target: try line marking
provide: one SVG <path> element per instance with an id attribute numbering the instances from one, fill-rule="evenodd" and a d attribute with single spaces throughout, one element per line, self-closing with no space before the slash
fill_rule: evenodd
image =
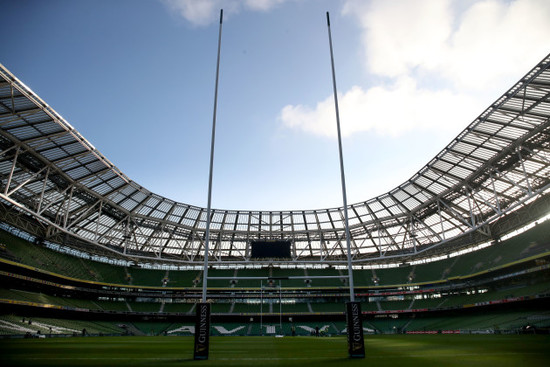
<path id="1" fill-rule="evenodd" d="M 542 352 L 529 352 L 525 353 L 515 352 L 494 353 L 456 353 L 438 354 L 435 356 L 432 354 L 410 354 L 397 356 L 385 355 L 381 355 L 375 356 L 367 354 L 366 359 L 378 359 L 382 358 L 387 359 L 397 359 L 413 357 L 423 358 L 424 357 L 468 357 L 491 356 L 516 355 L 546 355 Z M 66 361 L 73 360 L 133 360 L 135 359 L 157 361 L 166 361 L 181 360 L 186 359 L 181 357 L 26 357 L 28 358 L 23 357 L 24 360 L 62 360 Z M 269 357 L 251 358 L 253 357 L 233 358 L 215 358 L 209 358 L 209 360 L 226 361 L 263 361 L 286 360 L 318 360 L 339 359 L 347 357 L 343 355 L 344 356 L 338 357 Z"/>

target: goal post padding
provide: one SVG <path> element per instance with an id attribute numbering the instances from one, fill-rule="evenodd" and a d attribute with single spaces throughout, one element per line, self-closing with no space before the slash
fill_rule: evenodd
<path id="1" fill-rule="evenodd" d="M 350 358 L 365 358 L 365 351 L 363 330 L 362 321 L 361 306 L 360 302 L 347 302 L 346 305 L 347 337 L 348 343 L 348 354 Z"/>
<path id="2" fill-rule="evenodd" d="M 196 322 L 195 326 L 194 349 L 194 360 L 204 360 L 208 359 L 209 351 L 210 322 L 210 303 L 198 303 L 196 307 Z"/>

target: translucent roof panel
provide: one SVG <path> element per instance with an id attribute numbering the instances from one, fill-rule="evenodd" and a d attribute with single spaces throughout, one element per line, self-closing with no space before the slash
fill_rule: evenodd
<path id="1" fill-rule="evenodd" d="M 490 225 L 544 196 L 550 187 L 550 55 L 539 63 L 482 113 L 432 159 L 408 180 L 384 194 L 343 208 L 285 211 L 244 211 L 212 209 L 210 239 L 212 256 L 218 261 L 249 263 L 249 242 L 255 239 L 287 239 L 293 243 L 292 261 L 341 263 L 346 256 L 345 210 L 349 217 L 353 263 L 407 256 L 465 243 L 462 238 L 491 239 Z M 126 176 L 65 120 L 6 69 L 0 65 L 0 167 L 1 183 L 0 198 L 10 209 L 36 221 L 48 240 L 62 242 L 71 237 L 101 251 L 122 256 L 196 264 L 203 260 L 207 219 L 206 209 L 166 198 L 151 192 Z"/>

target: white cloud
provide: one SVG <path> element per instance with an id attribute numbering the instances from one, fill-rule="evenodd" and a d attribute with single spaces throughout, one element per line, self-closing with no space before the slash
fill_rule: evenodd
<path id="1" fill-rule="evenodd" d="M 230 14 L 238 11 L 239 5 L 239 0 L 161 0 L 171 11 L 182 17 L 191 23 L 196 26 L 206 26 L 219 20 L 218 16 L 220 9 L 224 8 L 224 14 Z"/>
<path id="2" fill-rule="evenodd" d="M 219 21 L 218 16 L 220 9 L 224 9 L 224 19 L 229 15 L 236 14 L 244 10 L 259 11 L 267 11 L 278 5 L 289 0 L 161 0 L 169 9 L 196 26 L 204 26 Z"/>
<path id="3" fill-rule="evenodd" d="M 475 116 L 470 115 L 470 111 L 481 108 L 474 99 L 467 96 L 456 94 L 449 90 L 443 90 L 433 91 L 419 88 L 414 80 L 408 77 L 402 77 L 390 86 L 378 86 L 365 90 L 357 86 L 353 87 L 347 92 L 339 97 L 339 104 L 342 134 L 345 137 L 361 131 L 373 131 L 380 135 L 391 136 L 399 135 L 411 130 L 420 128 L 425 129 L 456 130 L 457 126 L 463 126 L 465 121 L 471 121 Z M 316 104 L 316 108 L 300 105 L 294 106 L 288 105 L 283 108 L 280 117 L 284 125 L 291 128 L 296 128 L 309 133 L 332 137 L 336 136 L 334 101 L 332 96 Z"/>
<path id="4" fill-rule="evenodd" d="M 245 0 L 245 2 L 246 6 L 252 10 L 265 11 L 267 11 L 278 5 L 283 3 L 288 0 Z"/>
<path id="5" fill-rule="evenodd" d="M 481 89 L 494 85 L 499 89 L 509 87 L 509 81 L 512 76 L 515 82 L 519 78 L 518 71 L 523 74 L 547 54 L 550 43 L 550 2 L 546 0 L 519 0 L 511 2 L 506 2 L 487 0 L 475 4 L 464 12 L 459 27 L 452 35 L 443 63 L 438 66 L 441 72 L 448 79 L 458 87 Z"/>
<path id="6" fill-rule="evenodd" d="M 473 2 L 468 8 L 459 9 L 460 1 L 442 0 L 418 0 L 413 2 L 405 0 L 363 2 L 356 0 L 347 0 L 342 13 L 357 18 L 362 28 L 367 71 L 381 76 L 394 77 L 413 74 L 430 73 L 438 74 L 457 87 L 486 88 L 485 83 L 491 83 L 516 74 L 518 70 L 526 70 L 547 54 L 550 34 L 550 2 L 546 0 L 485 0 Z"/>
<path id="7" fill-rule="evenodd" d="M 358 18 L 363 32 L 363 46 L 365 50 L 365 63 L 369 71 L 379 75 L 394 77 L 408 73 L 412 69 L 418 66 L 429 68 L 440 62 L 439 57 L 451 32 L 452 16 L 451 18 L 450 0 L 418 0 L 376 1 L 368 2 L 353 0 L 348 0 L 343 9 L 343 14 Z"/>
<path id="8" fill-rule="evenodd" d="M 376 0 L 369 2 L 358 0 L 346 0 L 342 14 L 356 19 L 361 27 L 365 70 L 367 74 L 383 77 L 384 84 L 367 89 L 357 85 L 339 97 L 343 136 L 348 136 L 359 131 L 373 131 L 382 135 L 398 135 L 414 129 L 454 129 L 465 126 L 527 71 L 547 54 L 550 36 L 550 0 L 484 0 L 465 3 L 451 0 Z M 314 106 L 288 105 L 281 110 L 280 118 L 285 126 L 324 136 L 336 136 L 333 101 L 332 96 Z"/>

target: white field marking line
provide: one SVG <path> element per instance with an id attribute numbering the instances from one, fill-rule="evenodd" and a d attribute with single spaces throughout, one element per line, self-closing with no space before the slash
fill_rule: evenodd
<path id="1" fill-rule="evenodd" d="M 337 356 L 333 357 L 291 357 L 285 358 L 281 357 L 269 358 L 210 358 L 213 360 L 227 361 L 236 360 L 251 360 L 249 361 L 259 360 L 257 361 L 263 360 L 267 361 L 272 360 L 296 360 L 329 359 L 333 359 L 348 358 L 344 355 L 340 357 Z M 511 352 L 508 353 L 473 353 L 455 354 L 437 355 L 437 357 L 454 357 L 473 356 L 477 357 L 482 356 L 491 356 L 514 355 L 535 355 L 539 354 L 542 355 L 546 353 L 540 352 L 519 353 Z M 420 357 L 418 358 L 427 357 L 431 357 L 434 355 L 428 354 L 409 355 L 395 356 L 369 356 L 367 353 L 365 359 L 385 359 L 392 358 L 397 359 L 397 358 Z"/>
<path id="2" fill-rule="evenodd" d="M 134 360 L 132 359 L 165 361 L 176 360 L 185 360 L 190 358 L 178 357 L 27 357 L 29 358 L 22 357 L 22 359 L 29 360 L 113 360 Z M 338 357 L 337 355 L 333 357 L 277 357 L 255 358 L 209 358 L 209 360 L 228 361 L 260 361 L 283 360 L 311 360 L 318 359 L 322 360 L 331 359 L 339 359 L 347 356 Z M 503 353 L 474 353 L 438 354 L 437 357 L 468 357 L 473 356 L 477 357 L 482 356 L 523 355 L 543 355 L 543 352 L 530 352 L 526 353 L 508 352 Z M 414 357 L 431 357 L 431 354 L 419 354 L 396 356 L 370 356 L 367 354 L 365 359 L 378 359 L 382 358 L 386 359 L 390 359 Z"/>

